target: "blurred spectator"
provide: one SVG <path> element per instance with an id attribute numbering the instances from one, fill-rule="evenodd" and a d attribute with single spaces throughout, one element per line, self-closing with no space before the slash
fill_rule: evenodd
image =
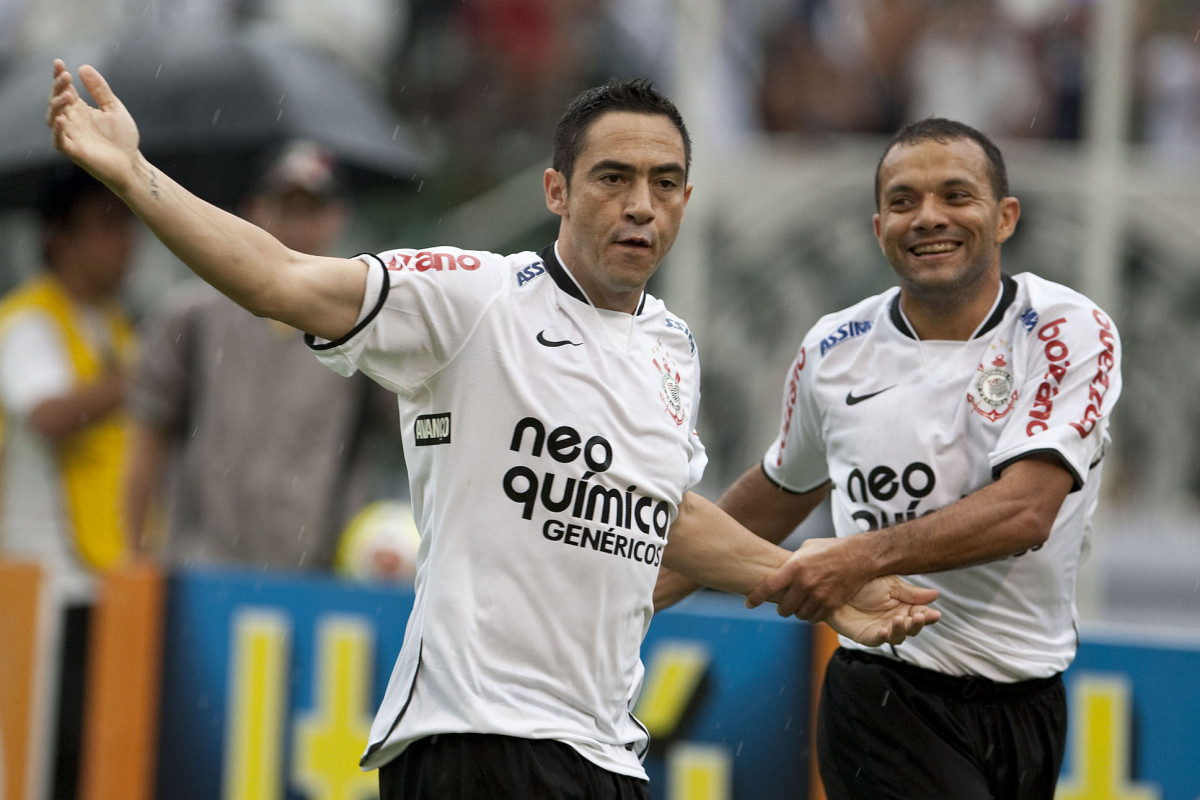
<path id="1" fill-rule="evenodd" d="M 907 116 L 912 120 L 933 116 L 956 119 L 996 137 L 1029 136 L 1036 126 L 1037 116 L 1045 104 L 1035 67 L 1035 59 L 1027 32 L 999 11 L 994 0 L 938 0 L 909 58 L 907 72 L 912 91 Z"/>
<path id="2" fill-rule="evenodd" d="M 0 508 L 0 541 L 5 551 L 33 555 L 52 567 L 65 597 L 85 599 L 90 596 L 90 572 L 117 564 L 123 554 L 124 539 L 118 523 L 119 478 L 125 437 L 123 405 L 127 367 L 135 356 L 132 324 L 115 302 L 133 255 L 133 218 L 102 184 L 74 171 L 54 192 L 44 215 L 44 268 L 0 300 L 0 417 L 3 421 L 3 504 Z"/>
<path id="3" fill-rule="evenodd" d="M 271 320 L 255 317 L 204 283 L 189 280 L 170 291 L 144 331 L 144 350 L 130 390 L 130 411 L 134 421 L 126 496 L 131 535 L 145 550 L 159 550 L 170 564 L 236 564 L 329 570 L 346 521 L 372 497 L 373 469 L 383 455 L 387 430 L 396 428 L 396 410 L 389 394 L 363 377 L 341 378 L 315 361 L 298 331 Z M 242 209 L 242 216 L 276 235 L 285 245 L 305 253 L 328 254 L 344 228 L 349 211 L 330 154 L 314 145 L 297 141 L 273 160 Z M 165 540 L 156 527 L 160 506 L 167 519 Z"/>
<path id="4" fill-rule="evenodd" d="M 427 208 L 430 190 L 445 192 L 444 207 L 467 200 L 517 172 L 546 159 L 545 131 L 553 128 L 562 107 L 580 88 L 591 84 L 596 60 L 596 18 L 603 0 L 466 0 L 453 4 L 413 0 L 411 34 L 391 75 L 390 95 L 395 106 L 427 139 L 426 145 L 443 153 L 440 180 L 425 186 Z"/>
<path id="5" fill-rule="evenodd" d="M 768 31 L 762 92 L 763 124 L 767 131 L 822 132 L 891 132 L 902 122 L 907 95 L 904 67 L 912 45 L 926 19 L 927 0 L 900 0 L 848 3 L 835 0 L 811 0 L 796 4 L 793 15 Z"/>
<path id="6" fill-rule="evenodd" d="M 52 594 L 63 609 L 54 797 L 73 797 L 77 777 L 88 620 L 95 590 L 95 573 L 118 564 L 125 554 L 119 519 L 120 478 L 126 443 L 126 419 L 122 412 L 127 368 L 134 356 L 134 330 L 115 300 L 130 264 L 133 242 L 133 215 L 103 186 L 76 169 L 52 188 L 43 218 L 43 269 L 0 299 L 0 446 L 3 450 L 0 489 L 0 551 L 36 561 L 47 571 Z"/>
<path id="7" fill-rule="evenodd" d="M 290 0 L 235 0 L 243 17 L 264 19 L 280 24 L 301 39 L 333 55 L 375 84 L 381 84 L 406 34 L 410 13 L 408 0 L 307 0 L 301 3 Z M 185 0 L 202 8 L 213 0 Z"/>
<path id="8" fill-rule="evenodd" d="M 690 122 L 697 146 L 719 149 L 744 145 L 748 134 L 762 129 L 757 97 L 763 69 L 764 31 L 772 30 L 778 17 L 789 14 L 792 0 L 607 0 L 597 5 L 593 74 L 596 80 L 649 78 L 671 93 Z M 703 92 L 688 88 L 702 85 Z"/>
<path id="9" fill-rule="evenodd" d="M 1063 140 L 1077 140 L 1082 135 L 1088 28 L 1092 15 L 1087 0 L 1048 0 L 1048 5 L 1052 7 L 1046 14 L 1029 22 L 1031 41 L 1036 54 L 1039 79 L 1045 101 L 1032 128 L 1035 134 Z"/>
<path id="10" fill-rule="evenodd" d="M 1153 27 L 1140 49 L 1139 60 L 1143 108 L 1141 138 L 1160 162 L 1175 168 L 1200 169 L 1200 30 L 1200 9 L 1193 3 L 1163 3 Z"/>

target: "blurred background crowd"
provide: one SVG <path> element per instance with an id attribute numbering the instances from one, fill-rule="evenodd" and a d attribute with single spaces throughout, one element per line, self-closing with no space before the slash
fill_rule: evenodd
<path id="1" fill-rule="evenodd" d="M 332 160 L 345 159 L 349 206 L 331 253 L 450 243 L 505 252 L 544 245 L 555 229 L 538 187 L 548 161 L 550 132 L 565 102 L 582 88 L 610 78 L 649 77 L 679 102 L 696 140 L 695 196 L 678 246 L 652 288 L 692 323 L 706 363 L 704 431 L 714 461 L 703 486 L 712 496 L 760 454 L 775 424 L 783 371 L 803 332 L 820 315 L 893 283 L 871 235 L 871 177 L 884 140 L 903 122 L 931 114 L 960 119 L 1000 141 L 1024 212 L 1018 237 L 1004 251 L 1008 272 L 1033 271 L 1080 289 L 1106 305 L 1122 328 L 1127 392 L 1118 407 L 1106 512 L 1100 515 L 1094 576 L 1082 598 L 1085 614 L 1196 625 L 1200 591 L 1200 366 L 1192 345 L 1200 327 L 1200 6 L 1191 0 L 361 0 L 3 0 L 0 4 L 0 88 L 35 73 L 44 98 L 52 56 L 81 52 L 112 56 L 132 32 L 276 30 L 327 55 L 396 122 L 392 138 L 407 148 L 403 169 L 375 167 L 374 180 L 353 180 L 353 155 L 326 141 Z M 155 242 L 141 235 L 121 300 L 135 326 L 148 331 L 186 272 Z M 33 202 L 13 199 L 0 214 L 0 290 L 10 289 L 38 270 L 42 256 Z M 375 452 L 367 498 L 404 500 L 403 460 L 394 441 Z M 0 108 L 0 144 L 24 121 L 12 104 Z M 261 171 L 226 166 L 215 177 L 230 183 Z M 1111 39 L 1097 33 L 1105 13 L 1123 20 Z M 235 208 L 262 185 L 250 184 L 227 203 Z M 20 155 L 0 164 L 0 174 L 21 171 Z"/>

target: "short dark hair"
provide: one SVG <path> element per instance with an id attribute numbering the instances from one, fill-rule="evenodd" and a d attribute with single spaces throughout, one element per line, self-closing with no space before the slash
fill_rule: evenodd
<path id="1" fill-rule="evenodd" d="M 121 203 L 102 182 L 97 180 L 80 168 L 72 164 L 55 168 L 50 174 L 42 186 L 42 195 L 39 209 L 44 226 L 67 226 L 71 221 L 72 213 L 84 198 L 93 195 L 107 196 L 115 204 Z"/>
<path id="2" fill-rule="evenodd" d="M 909 145 L 931 140 L 942 144 L 964 139 L 976 142 L 982 149 L 988 161 L 987 173 L 995 199 L 999 201 L 1010 194 L 1006 167 L 1002 153 L 992 140 L 983 133 L 963 123 L 943 118 L 929 117 L 904 125 L 893 137 L 880 157 L 875 174 L 875 198 L 877 210 L 880 204 L 881 183 L 880 172 L 884 160 L 894 147 L 901 145 Z"/>
<path id="3" fill-rule="evenodd" d="M 41 250 L 44 264 L 52 270 L 51 243 L 54 237 L 69 230 L 77 221 L 77 209 L 89 198 L 95 197 L 105 202 L 123 216 L 132 216 L 132 212 L 102 183 L 80 168 L 72 164 L 54 168 L 43 183 L 39 210 L 41 218 Z"/>
<path id="4" fill-rule="evenodd" d="M 577 159 L 584 148 L 586 134 L 592 123 L 604 113 L 621 111 L 665 116 L 672 122 L 682 137 L 685 155 L 685 173 L 690 167 L 692 144 L 680 112 L 670 100 L 655 89 L 649 80 L 635 79 L 630 81 L 610 82 L 584 91 L 572 100 L 557 123 L 554 135 L 552 163 L 553 168 L 564 175 L 569 183 Z"/>

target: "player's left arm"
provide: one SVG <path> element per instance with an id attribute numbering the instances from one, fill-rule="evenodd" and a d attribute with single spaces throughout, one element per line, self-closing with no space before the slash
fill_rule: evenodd
<path id="1" fill-rule="evenodd" d="M 663 556 L 663 565 L 697 582 L 714 588 L 745 595 L 786 562 L 790 553 L 747 530 L 713 503 L 691 491 L 684 495 Z M 937 591 L 913 586 L 892 575 L 867 582 L 852 597 L 816 621 L 826 621 L 840 633 L 872 646 L 888 642 L 895 644 L 939 619 L 941 613 L 925 605 L 936 599 Z"/>
<path id="2" fill-rule="evenodd" d="M 854 594 L 871 579 L 888 574 L 909 575 L 949 570 L 986 563 L 1040 546 L 1048 539 L 1060 506 L 1074 484 L 1074 476 L 1054 456 L 1038 455 L 1014 462 L 1003 471 L 998 480 L 948 506 L 903 524 L 839 539 L 808 539 L 780 570 L 749 593 L 747 602 L 753 606 L 774 598 L 780 615 L 819 620 Z"/>
<path id="3" fill-rule="evenodd" d="M 1108 417 L 1120 393 L 1120 347 L 1115 326 L 1103 312 L 1087 304 L 1050 305 L 1028 331 L 1029 370 L 1005 431 L 991 457 L 996 480 L 935 512 L 899 525 L 831 541 L 810 540 L 782 568 L 748 595 L 748 603 L 757 604 L 777 595 L 786 586 L 785 596 L 777 600 L 779 613 L 813 620 L 839 606 L 869 579 L 888 574 L 918 574 L 968 567 L 1004 558 L 1045 544 L 1065 498 L 1085 477 L 1091 464 L 1102 455 Z"/>

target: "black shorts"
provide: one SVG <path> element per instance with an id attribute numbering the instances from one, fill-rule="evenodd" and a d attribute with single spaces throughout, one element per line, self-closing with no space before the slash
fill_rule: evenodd
<path id="1" fill-rule="evenodd" d="M 842 648 L 836 651 L 827 668 L 818 715 L 817 749 L 820 774 L 829 800 L 865 799 L 922 800 L 949 798 L 956 800 L 1052 800 L 1064 754 L 1067 723 L 1066 697 L 1061 675 L 1009 684 L 978 678 L 958 678 L 904 664 L 888 658 Z"/>
<path id="2" fill-rule="evenodd" d="M 380 800 L 650 800 L 648 781 L 605 770 L 589 761 L 568 745 L 554 740 L 538 740 L 486 734 L 442 734 L 417 740 L 379 770 Z"/>

